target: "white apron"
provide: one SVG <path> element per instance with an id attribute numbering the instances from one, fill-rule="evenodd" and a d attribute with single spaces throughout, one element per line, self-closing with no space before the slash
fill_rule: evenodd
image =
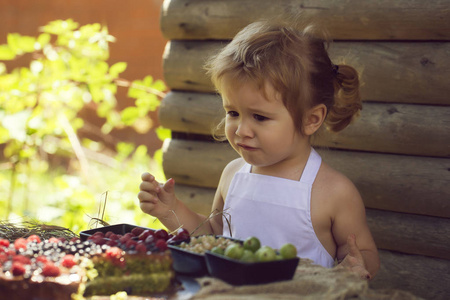
<path id="1" fill-rule="evenodd" d="M 321 164 L 321 156 L 311 147 L 311 153 L 301 177 L 300 181 L 296 181 L 282 178 L 251 173 L 251 165 L 246 163 L 235 175 L 232 181 L 224 204 L 223 235 L 230 236 L 230 229 L 225 218 L 230 221 L 232 237 L 242 239 L 252 236 L 258 237 L 262 244 L 278 249 L 284 244 L 289 242 L 296 246 L 299 258 L 308 258 L 325 267 L 330 267 L 334 266 L 334 260 L 319 241 L 312 226 L 310 211 L 310 203 L 312 186 Z"/>

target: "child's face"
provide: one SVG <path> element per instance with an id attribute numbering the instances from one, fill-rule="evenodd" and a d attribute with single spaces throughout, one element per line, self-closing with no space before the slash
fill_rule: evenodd
<path id="1" fill-rule="evenodd" d="M 223 105 L 226 112 L 225 127 L 226 137 L 234 149 L 243 157 L 246 162 L 254 166 L 263 167 L 276 166 L 281 163 L 288 162 L 292 159 L 297 157 L 299 149 L 305 149 L 299 145 L 305 142 L 306 137 L 296 130 L 291 115 L 283 103 L 279 95 L 270 84 L 266 84 L 266 94 L 268 99 L 264 98 L 264 93 L 254 85 L 250 84 L 242 84 L 237 88 L 227 90 L 223 95 Z"/>

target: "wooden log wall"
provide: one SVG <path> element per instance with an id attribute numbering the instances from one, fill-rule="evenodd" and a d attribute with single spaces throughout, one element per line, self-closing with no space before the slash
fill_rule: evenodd
<path id="1" fill-rule="evenodd" d="M 326 24 L 334 41 L 330 48 L 330 56 L 335 63 L 346 62 L 357 67 L 361 71 L 363 106 L 360 118 L 339 134 L 321 133 L 312 141 L 325 161 L 348 176 L 356 185 L 362 194 L 367 210 L 367 219 L 380 252 L 382 264 L 379 274 L 371 284 L 374 288 L 403 288 L 427 299 L 446 299 L 450 293 L 448 282 L 450 278 L 450 85 L 450 1 L 391 0 L 309 0 L 165 0 L 161 12 L 161 31 L 168 41 L 163 58 L 163 68 L 165 80 L 171 91 L 162 102 L 159 113 L 160 123 L 173 131 L 176 138 L 164 141 L 163 165 L 166 176 L 176 179 L 178 196 L 198 213 L 209 214 L 214 193 L 223 167 L 237 155 L 227 143 L 214 142 L 211 138 L 211 131 L 224 115 L 221 102 L 203 68 L 206 58 L 218 51 L 244 26 L 257 19 L 280 15 L 287 11 L 301 11 L 303 19 L 312 18 Z"/>

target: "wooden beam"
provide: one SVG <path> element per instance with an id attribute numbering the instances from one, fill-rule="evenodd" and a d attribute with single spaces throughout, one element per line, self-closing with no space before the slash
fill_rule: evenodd
<path id="1" fill-rule="evenodd" d="M 450 43 L 426 43 L 410 42 L 406 43 L 392 42 L 334 42 L 329 49 L 330 56 L 335 63 L 345 62 L 357 68 L 360 72 L 362 85 L 361 92 L 363 100 L 386 102 L 426 104 L 450 105 L 448 78 L 450 78 Z M 227 42 L 199 41 L 170 41 L 166 47 L 163 58 L 163 65 L 165 81 L 172 90 L 178 90 L 214 93 L 214 88 L 204 69 L 206 59 L 224 47 Z"/>
<path id="2" fill-rule="evenodd" d="M 381 263 L 381 268 L 376 276 L 369 284 L 370 287 L 377 290 L 385 290 L 398 289 L 407 291 L 424 299 L 443 300 L 447 300 L 450 293 L 450 286 L 448 283 L 450 280 L 450 260 L 432 258 L 418 255 L 411 255 L 388 251 L 379 251 Z"/>
<path id="3" fill-rule="evenodd" d="M 340 133 L 336 134 L 324 130 L 317 135 L 313 142 L 317 146 L 376 152 L 441 157 L 450 157 L 450 107 L 428 106 L 401 104 L 371 103 L 364 103 L 360 118 Z M 184 92 L 171 92 L 163 99 L 159 112 L 159 120 L 163 126 L 174 131 L 207 135 L 211 135 L 212 131 L 224 116 L 221 98 L 215 94 L 211 94 Z"/>
<path id="4" fill-rule="evenodd" d="M 277 16 L 285 17 L 288 12 L 298 14 L 300 20 L 310 20 L 325 25 L 333 39 L 354 40 L 366 39 L 371 40 L 450 40 L 450 34 L 449 1 L 426 1 L 418 0 L 410 1 L 406 0 L 398 1 L 385 0 L 369 1 L 351 0 L 347 1 L 329 0 L 278 0 L 275 6 L 273 0 L 230 0 L 224 1 L 200 0 L 166 0 L 162 6 L 160 22 L 162 33 L 166 39 L 230 39 L 242 28 L 248 24 L 259 19 L 270 18 Z"/>
<path id="5" fill-rule="evenodd" d="M 353 181 L 363 197 L 366 207 L 399 212 L 445 217 L 450 218 L 450 171 L 450 159 L 369 153 L 361 152 L 317 149 L 324 161 L 347 176 Z M 202 142 L 183 140 L 166 140 L 163 147 L 163 167 L 167 177 L 173 177 L 178 183 L 202 187 L 216 188 L 222 171 L 226 164 L 238 155 L 227 143 Z"/>

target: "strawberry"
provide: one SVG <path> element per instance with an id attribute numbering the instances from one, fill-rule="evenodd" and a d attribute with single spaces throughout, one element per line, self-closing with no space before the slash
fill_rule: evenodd
<path id="1" fill-rule="evenodd" d="M 74 255 L 68 254 L 64 256 L 61 262 L 62 267 L 71 268 L 75 265 L 77 264 L 75 260 L 75 259 Z"/>
<path id="2" fill-rule="evenodd" d="M 23 264 L 19 262 L 13 262 L 11 269 L 11 273 L 15 276 L 20 276 L 24 274 L 25 274 L 25 268 Z"/>
<path id="3" fill-rule="evenodd" d="M 16 250 L 22 249 L 26 249 L 27 247 L 27 240 L 23 238 L 19 238 L 14 241 L 14 246 Z"/>
<path id="4" fill-rule="evenodd" d="M 32 234 L 34 235 L 30 235 L 27 239 L 27 242 L 33 242 L 33 241 L 37 243 L 40 243 L 41 241 L 40 237 L 36 235 Z"/>
<path id="5" fill-rule="evenodd" d="M 42 275 L 48 277 L 56 277 L 60 275 L 60 269 L 53 263 L 49 261 L 46 263 L 45 263 L 42 269 Z"/>

